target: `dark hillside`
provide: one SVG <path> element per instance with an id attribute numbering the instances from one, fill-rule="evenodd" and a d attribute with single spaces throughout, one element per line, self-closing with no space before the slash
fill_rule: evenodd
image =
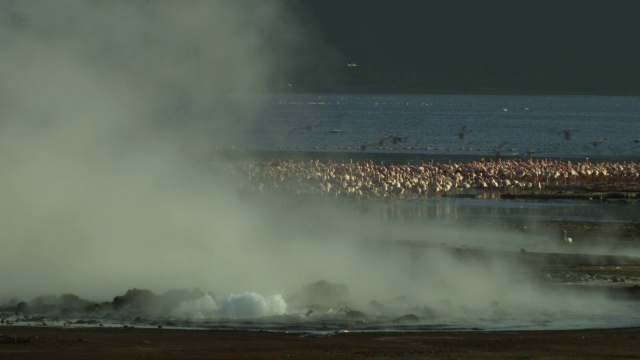
<path id="1" fill-rule="evenodd" d="M 307 49 L 309 62 L 286 75 L 295 92 L 320 91 L 343 92 L 404 92 L 417 93 L 440 92 L 467 93 L 547 93 L 640 95 L 640 42 L 636 40 L 640 30 L 637 15 L 640 11 L 640 1 L 516 1 L 510 0 L 474 1 L 450 0 L 430 1 L 408 0 L 401 1 L 379 0 L 289 0 L 297 17 L 315 36 L 316 47 Z M 348 62 L 359 66 L 347 66 Z"/>

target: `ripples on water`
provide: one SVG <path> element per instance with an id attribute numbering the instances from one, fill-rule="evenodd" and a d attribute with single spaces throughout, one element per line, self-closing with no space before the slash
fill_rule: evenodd
<path id="1" fill-rule="evenodd" d="M 629 201 L 613 203 L 607 203 L 600 201 L 566 200 L 541 201 L 535 200 L 516 200 L 439 198 L 426 201 L 424 199 L 402 200 L 391 202 L 379 202 L 374 205 L 366 205 L 370 207 L 376 207 L 382 219 L 428 219 L 473 222 L 485 222 L 495 219 L 523 222 L 564 221 L 597 222 L 628 222 L 640 220 L 640 212 L 637 201 Z"/>
<path id="2" fill-rule="evenodd" d="M 637 156 L 640 152 L 640 145 L 633 141 L 640 136 L 638 117 L 640 113 L 640 99 L 636 97 L 554 96 L 406 95 L 275 95 L 259 99 L 265 106 L 263 111 L 250 128 L 248 135 L 257 150 L 286 149 L 311 150 L 318 146 L 331 150 L 342 147 L 376 143 L 385 135 L 404 135 L 408 139 L 397 146 L 433 147 L 430 151 L 420 150 L 426 154 L 495 154 L 490 149 L 504 145 L 504 155 L 515 154 L 525 155 L 529 151 L 536 150 L 535 157 L 615 157 Z M 571 140 L 566 140 L 561 131 L 566 128 L 575 129 Z M 459 139 L 457 134 L 465 124 L 470 130 L 464 139 Z M 312 124 L 318 126 L 309 130 L 301 129 L 288 133 L 291 129 L 304 127 Z M 592 144 L 599 138 L 607 138 L 599 147 Z M 342 134 L 331 134 L 329 130 L 341 130 Z M 367 151 L 376 153 L 380 151 L 371 146 Z"/>

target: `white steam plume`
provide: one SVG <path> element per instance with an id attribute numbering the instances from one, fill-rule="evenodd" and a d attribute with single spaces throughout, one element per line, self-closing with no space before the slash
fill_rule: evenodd
<path id="1" fill-rule="evenodd" d="M 128 287 L 206 286 L 210 272 L 219 276 L 229 261 L 224 245 L 244 236 L 234 199 L 225 183 L 209 176 L 187 154 L 237 143 L 244 124 L 255 115 L 256 105 L 251 96 L 260 92 L 275 75 L 271 72 L 276 53 L 280 53 L 278 36 L 291 26 L 277 1 L 20 1 L 1 1 L 0 38 L 3 45 L 0 67 L 0 157 L 4 175 L 0 181 L 0 224 L 3 229 L 3 249 L 0 253 L 0 275 L 6 294 L 25 295 L 71 292 L 87 295 L 111 295 Z"/>

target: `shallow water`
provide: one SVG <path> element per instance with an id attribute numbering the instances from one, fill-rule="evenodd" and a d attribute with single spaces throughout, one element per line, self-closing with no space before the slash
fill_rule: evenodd
<path id="1" fill-rule="evenodd" d="M 434 199 L 416 199 L 398 200 L 391 202 L 370 200 L 364 208 L 377 208 L 378 212 L 390 214 L 390 217 L 403 218 L 418 218 L 442 220 L 484 222 L 491 220 L 514 221 L 528 223 L 551 221 L 588 222 L 631 222 L 640 220 L 640 205 L 636 200 L 615 203 L 599 201 L 573 200 L 553 200 L 549 201 L 533 200 L 505 200 L 481 198 L 436 198 Z"/>

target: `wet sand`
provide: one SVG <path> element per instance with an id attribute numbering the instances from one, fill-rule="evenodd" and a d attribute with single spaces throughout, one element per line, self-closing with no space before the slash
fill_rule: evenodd
<path id="1" fill-rule="evenodd" d="M 5 339 L 29 340 L 23 343 L 0 343 L 0 357 L 4 359 L 247 359 L 412 359 L 552 359 L 594 359 L 615 358 L 640 359 L 640 328 L 564 331 L 486 332 L 368 333 L 348 333 L 314 337 L 282 332 L 220 331 L 192 330 L 101 328 L 79 328 L 15 327 L 1 329 Z"/>

